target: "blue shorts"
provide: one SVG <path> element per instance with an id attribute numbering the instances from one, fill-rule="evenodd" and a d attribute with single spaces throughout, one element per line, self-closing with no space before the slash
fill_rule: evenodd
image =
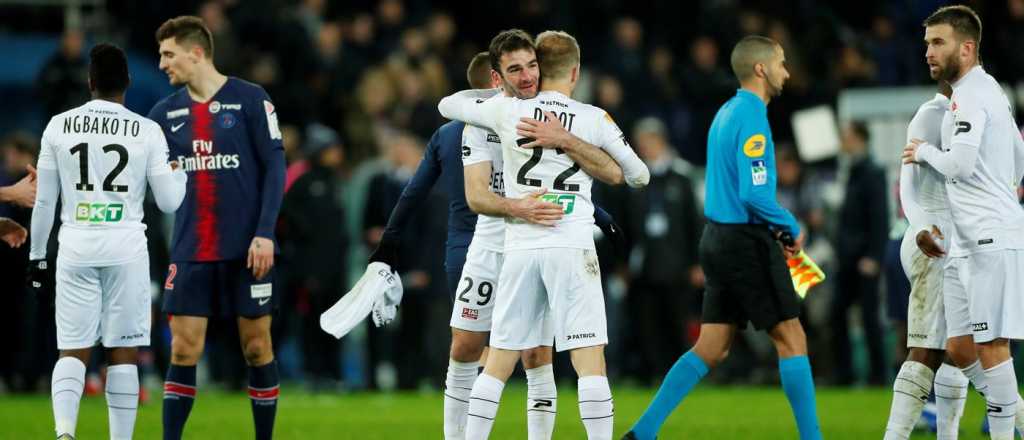
<path id="1" fill-rule="evenodd" d="M 202 316 L 209 317 L 244 317 L 253 318 L 271 314 L 276 307 L 279 295 L 274 294 L 274 268 L 260 280 L 255 280 L 251 269 L 246 268 L 246 260 L 228 260 L 211 262 L 178 262 L 170 264 L 164 288 L 163 312 L 173 315 Z"/>
<path id="2" fill-rule="evenodd" d="M 887 314 L 890 320 L 905 323 L 907 320 L 911 287 L 909 280 L 903 269 L 900 259 L 901 240 L 889 240 L 886 246 L 884 266 L 887 297 Z"/>

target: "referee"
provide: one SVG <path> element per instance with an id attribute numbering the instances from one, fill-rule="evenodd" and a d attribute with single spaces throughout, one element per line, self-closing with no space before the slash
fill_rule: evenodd
<path id="1" fill-rule="evenodd" d="M 624 439 L 653 439 L 666 418 L 707 372 L 725 359 L 737 329 L 746 327 L 749 320 L 756 329 L 768 332 L 778 352 L 781 381 L 795 417 L 801 440 L 821 439 L 816 410 L 814 383 L 807 355 L 806 338 L 798 319 L 800 308 L 784 259 L 800 250 L 804 238 L 794 217 L 777 203 L 774 148 L 767 118 L 767 103 L 780 93 L 788 76 L 783 48 L 772 39 L 749 35 L 736 44 L 731 55 L 732 68 L 741 86 L 736 95 L 721 107 L 711 125 L 708 138 L 707 191 L 705 214 L 708 220 L 699 248 L 700 263 L 707 279 L 700 336 L 693 349 L 684 354 L 669 371 L 653 401 Z M 786 245 L 780 246 L 774 241 L 777 237 Z"/>

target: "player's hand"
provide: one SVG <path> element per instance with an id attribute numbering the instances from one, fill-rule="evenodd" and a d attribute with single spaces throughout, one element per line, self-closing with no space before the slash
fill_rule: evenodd
<path id="1" fill-rule="evenodd" d="M 520 122 L 516 125 L 518 135 L 525 138 L 531 138 L 533 141 L 523 145 L 522 148 L 564 148 L 569 145 L 572 137 L 571 133 L 566 130 L 555 113 L 548 111 L 544 111 L 544 121 L 539 121 L 532 118 L 520 118 Z"/>
<path id="2" fill-rule="evenodd" d="M 917 233 L 916 238 L 916 242 L 919 249 L 927 256 L 933 258 L 945 257 L 946 253 L 944 250 L 939 244 L 936 239 L 940 241 L 945 239 L 938 227 L 933 225 L 931 231 L 927 230 L 922 230 Z"/>
<path id="3" fill-rule="evenodd" d="M 377 247 L 369 257 L 368 262 L 380 262 L 389 265 L 392 269 L 394 271 L 398 263 L 399 258 L 398 257 L 399 239 L 391 237 L 387 234 L 383 234 Z"/>
<path id="4" fill-rule="evenodd" d="M 697 265 L 692 265 L 689 271 L 689 280 L 692 287 L 699 289 L 704 287 L 705 281 L 705 276 L 701 267 L 698 263 Z"/>
<path id="5" fill-rule="evenodd" d="M 5 217 L 0 217 L 0 238 L 10 246 L 14 248 L 18 248 L 26 241 L 28 234 L 27 230 L 15 221 Z"/>
<path id="6" fill-rule="evenodd" d="M 176 170 L 181 167 L 178 161 L 172 161 L 168 163 L 170 164 L 169 165 L 173 172 L 174 171 Z"/>
<path id="7" fill-rule="evenodd" d="M 26 169 L 30 173 L 13 185 L 3 188 L 6 201 L 10 202 L 22 207 L 30 208 L 34 206 L 36 195 L 36 169 L 29 164 Z"/>
<path id="8" fill-rule="evenodd" d="M 54 277 L 53 272 L 44 258 L 39 260 L 31 260 L 27 268 L 26 281 L 26 286 L 37 298 L 40 303 L 53 304 L 53 293 Z"/>
<path id="9" fill-rule="evenodd" d="M 269 273 L 274 263 L 274 244 L 272 240 L 262 237 L 254 237 L 248 250 L 247 267 L 251 269 L 254 276 L 257 280 L 260 280 Z"/>
<path id="10" fill-rule="evenodd" d="M 918 163 L 916 159 L 916 154 L 917 150 L 924 141 L 916 138 L 911 140 L 905 147 L 902 154 L 902 160 L 903 164 L 907 164 Z"/>
<path id="11" fill-rule="evenodd" d="M 554 203 L 540 200 L 539 197 L 546 193 L 547 189 L 542 189 L 528 194 L 522 198 L 510 200 L 509 210 L 509 214 L 513 217 L 519 218 L 531 223 L 547 226 L 552 226 L 565 215 L 561 205 Z"/>

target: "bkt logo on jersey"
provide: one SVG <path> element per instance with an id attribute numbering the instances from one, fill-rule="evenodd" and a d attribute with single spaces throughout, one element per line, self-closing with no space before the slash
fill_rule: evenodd
<path id="1" fill-rule="evenodd" d="M 554 203 L 562 205 L 564 214 L 568 215 L 574 211 L 574 207 L 576 195 L 572 194 L 545 194 L 540 196 L 540 200 L 547 202 Z"/>
<path id="2" fill-rule="evenodd" d="M 186 172 L 206 170 L 233 169 L 238 168 L 240 163 L 238 154 L 214 154 L 213 141 L 197 139 L 192 141 L 193 157 L 178 156 L 178 161 Z"/>
<path id="3" fill-rule="evenodd" d="M 119 222 L 123 216 L 123 204 L 119 203 L 113 203 L 109 204 L 99 203 L 80 202 L 76 205 L 75 216 L 76 220 L 80 222 L 99 223 Z"/>

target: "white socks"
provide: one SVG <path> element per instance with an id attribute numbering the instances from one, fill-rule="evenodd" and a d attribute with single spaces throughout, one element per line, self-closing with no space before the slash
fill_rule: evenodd
<path id="1" fill-rule="evenodd" d="M 535 368 L 525 370 L 528 388 L 527 397 L 527 412 L 528 440 L 551 440 L 555 422 L 557 407 L 557 394 L 552 365 L 548 364 Z"/>
<path id="2" fill-rule="evenodd" d="M 930 393 L 934 377 L 934 373 L 925 365 L 915 361 L 906 361 L 902 365 L 893 385 L 893 397 L 889 419 L 886 429 L 884 440 L 907 440 L 920 416 L 924 405 Z"/>
<path id="3" fill-rule="evenodd" d="M 992 440 L 1013 440 L 1015 436 L 1014 431 L 1015 426 L 1014 422 L 1017 414 L 1018 399 L 1017 384 L 1012 360 L 1008 360 L 984 371 L 986 385 L 988 386 L 986 397 L 991 436 Z"/>
<path id="4" fill-rule="evenodd" d="M 112 440 L 128 440 L 132 438 L 136 417 L 139 399 L 139 383 L 137 366 L 133 364 L 120 364 L 107 367 L 106 396 L 108 409 L 110 436 Z"/>
<path id="5" fill-rule="evenodd" d="M 505 383 L 485 373 L 479 375 L 474 384 L 470 394 L 468 414 L 465 435 L 465 440 L 480 440 L 487 439 L 493 426 Z"/>
<path id="6" fill-rule="evenodd" d="M 969 380 L 960 369 L 948 364 L 943 363 L 935 374 L 934 387 L 936 399 L 937 417 L 937 440 L 954 440 L 958 438 L 959 422 L 963 412 L 968 392 Z"/>
<path id="7" fill-rule="evenodd" d="M 54 415 L 56 435 L 58 437 L 63 434 L 75 435 L 79 406 L 84 384 L 86 367 L 79 359 L 72 357 L 62 357 L 56 363 L 52 374 L 51 387 L 51 395 Z"/>
<path id="8" fill-rule="evenodd" d="M 603 376 L 586 376 L 578 378 L 578 394 L 580 415 L 587 433 L 588 440 L 611 440 L 613 433 L 614 410 L 612 397 L 607 377 Z"/>
<path id="9" fill-rule="evenodd" d="M 477 377 L 479 362 L 460 362 L 450 359 L 445 383 L 444 398 L 444 435 L 446 440 L 463 440 L 465 436 L 470 393 Z"/>

